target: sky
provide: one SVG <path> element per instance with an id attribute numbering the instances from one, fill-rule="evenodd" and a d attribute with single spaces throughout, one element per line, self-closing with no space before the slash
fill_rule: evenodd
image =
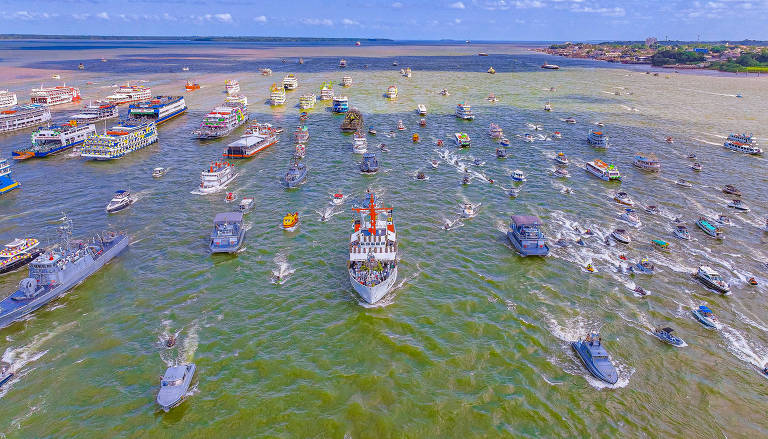
<path id="1" fill-rule="evenodd" d="M 206 0 L 36 0 L 32 3 L 22 0 L 0 0 L 0 33 L 91 35 L 129 35 L 170 36 L 177 35 L 387 38 L 403 40 L 436 40 L 440 39 L 522 41 L 643 40 L 648 36 L 676 40 L 768 40 L 768 0 L 725 0 L 703 1 L 681 0 L 418 0 L 285 0 L 277 1 L 243 0 L 216 1 Z"/>

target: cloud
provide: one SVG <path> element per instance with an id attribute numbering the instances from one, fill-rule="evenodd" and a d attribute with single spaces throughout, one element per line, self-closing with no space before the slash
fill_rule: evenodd
<path id="1" fill-rule="evenodd" d="M 266 16 L 262 15 L 260 16 L 254 17 L 254 21 L 261 23 L 266 23 L 267 21 L 267 20 Z"/>
<path id="2" fill-rule="evenodd" d="M 547 5 L 541 1 L 537 0 L 518 0 L 514 2 L 515 8 L 519 9 L 538 8 L 542 8 Z"/>
<path id="3" fill-rule="evenodd" d="M 0 18 L 7 19 L 26 21 L 42 20 L 46 20 L 60 16 L 56 13 L 50 13 L 42 12 L 44 13 L 26 11 L 25 9 L 21 11 L 11 12 L 6 12 L 4 11 L 0 12 Z"/>
<path id="4" fill-rule="evenodd" d="M 223 23 L 232 23 L 233 21 L 232 17 L 230 13 L 221 13 L 217 14 L 214 14 L 213 17 L 214 19 L 219 21 Z"/>
<path id="5" fill-rule="evenodd" d="M 340 22 L 344 25 L 359 25 L 361 24 L 357 21 L 351 19 L 345 18 Z"/>
<path id="6" fill-rule="evenodd" d="M 449 8 L 458 9 L 465 9 L 465 6 L 463 2 L 459 1 L 456 2 L 449 5 Z"/>
<path id="7" fill-rule="evenodd" d="M 391 7 L 396 8 L 401 8 L 403 7 L 403 3 L 399 2 L 396 2 L 392 3 Z"/>
<path id="8" fill-rule="evenodd" d="M 106 12 L 101 12 L 97 14 L 96 13 L 96 17 L 104 20 L 109 20 L 110 18 L 108 13 Z"/>
<path id="9" fill-rule="evenodd" d="M 461 19 L 457 18 L 455 18 L 454 21 L 455 24 L 459 24 L 463 21 Z"/>
<path id="10" fill-rule="evenodd" d="M 569 10 L 573 12 L 586 13 L 598 14 L 598 15 L 614 17 L 624 17 L 626 13 L 625 9 L 620 7 L 606 8 L 595 8 L 588 6 L 583 7 L 575 5 Z"/>
<path id="11" fill-rule="evenodd" d="M 510 4 L 505 0 L 475 0 L 475 4 L 480 7 L 487 10 L 505 10 L 510 8 Z"/>
<path id="12" fill-rule="evenodd" d="M 333 21 L 327 18 L 303 18 L 299 20 L 302 24 L 312 25 L 333 26 Z"/>

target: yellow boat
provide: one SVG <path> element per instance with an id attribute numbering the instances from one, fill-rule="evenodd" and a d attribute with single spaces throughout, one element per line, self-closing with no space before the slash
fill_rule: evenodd
<path id="1" fill-rule="evenodd" d="M 295 213 L 288 213 L 283 219 L 283 228 L 286 230 L 291 230 L 295 229 L 298 224 L 299 219 L 298 212 L 293 212 Z"/>
<path id="2" fill-rule="evenodd" d="M 414 133 L 412 137 L 412 139 L 414 143 L 419 141 L 419 135 L 416 133 Z"/>

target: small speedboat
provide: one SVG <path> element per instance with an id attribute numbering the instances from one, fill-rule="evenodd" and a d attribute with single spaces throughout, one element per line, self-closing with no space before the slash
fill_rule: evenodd
<path id="1" fill-rule="evenodd" d="M 673 330 L 674 329 L 667 327 L 663 328 L 658 328 L 653 331 L 653 335 L 660 339 L 662 341 L 666 343 L 674 346 L 679 347 L 685 346 L 685 342 L 683 340 L 672 334 Z"/>
<path id="2" fill-rule="evenodd" d="M 422 181 L 426 181 L 430 178 L 422 171 L 418 171 L 416 176 L 416 180 Z"/>
<path id="3" fill-rule="evenodd" d="M 295 148 L 295 151 L 294 155 L 299 158 L 304 158 L 306 153 L 306 148 L 304 144 L 297 144 Z"/>
<path id="4" fill-rule="evenodd" d="M 403 123 L 402 120 L 398 120 L 397 125 L 397 130 L 402 131 L 406 129 L 406 128 Z"/>
<path id="5" fill-rule="evenodd" d="M 561 132 L 557 131 L 556 131 L 554 132 L 553 132 L 552 136 L 557 139 L 561 139 L 562 137 L 562 136 Z"/>
<path id="6" fill-rule="evenodd" d="M 119 190 L 115 192 L 113 197 L 108 204 L 105 209 L 107 213 L 115 213 L 126 209 L 132 205 L 136 201 L 131 196 L 130 192 L 126 190 Z"/>
<path id="7" fill-rule="evenodd" d="M 639 219 L 635 213 L 635 210 L 630 208 L 626 208 L 624 212 L 619 216 L 620 219 L 628 223 L 633 227 L 638 227 L 642 224 Z"/>
<path id="8" fill-rule="evenodd" d="M 632 266 L 631 269 L 633 272 L 652 275 L 655 271 L 655 265 L 646 258 L 642 258 L 639 262 Z"/>
<path id="9" fill-rule="evenodd" d="M 673 143 L 673 138 L 670 136 L 666 138 L 666 142 L 669 143 Z"/>
<path id="10" fill-rule="evenodd" d="M 695 171 L 700 171 L 702 170 L 702 166 L 700 163 L 696 162 L 695 162 L 691 165 L 691 169 Z"/>
<path id="11" fill-rule="evenodd" d="M 585 268 L 587 271 L 591 273 L 595 272 L 595 269 L 593 265 L 591 264 L 587 264 Z M 579 245 L 584 245 L 583 240 L 580 239 Z"/>
<path id="12" fill-rule="evenodd" d="M 611 235 L 616 241 L 624 244 L 628 244 L 632 241 L 630 236 L 625 229 L 615 229 L 611 234 Z"/>
<path id="13" fill-rule="evenodd" d="M 430 161 L 431 166 L 434 168 L 438 168 L 439 164 L 439 161 L 434 159 Z"/>
<path id="14" fill-rule="evenodd" d="M 571 346 L 586 368 L 594 377 L 609 384 L 615 384 L 618 380 L 618 374 L 616 369 L 610 359 L 608 353 L 603 346 L 601 337 L 596 332 L 588 335 L 585 339 L 570 343 Z"/>
<path id="15" fill-rule="evenodd" d="M 331 203 L 335 205 L 339 205 L 343 203 L 344 196 L 340 193 L 336 193 L 332 195 Z"/>
<path id="16" fill-rule="evenodd" d="M 689 153 L 689 155 L 687 157 L 690 159 L 696 159 L 696 157 L 697 157 L 695 153 Z"/>
<path id="17" fill-rule="evenodd" d="M 298 227 L 299 221 L 299 216 L 298 212 L 289 213 L 284 216 L 282 226 L 284 230 L 289 231 L 294 231 Z"/>
<path id="18" fill-rule="evenodd" d="M 534 142 L 535 139 L 534 138 L 532 134 L 528 133 L 527 133 L 523 135 L 523 140 L 529 143 Z"/>
<path id="19" fill-rule="evenodd" d="M 748 281 L 749 285 L 753 286 L 757 286 L 758 284 L 757 280 L 753 277 L 750 277 Z"/>
<path id="20" fill-rule="evenodd" d="M 510 140 L 505 137 L 503 137 L 499 142 L 500 146 L 504 147 L 508 147 L 510 144 Z"/>
<path id="21" fill-rule="evenodd" d="M 470 184 L 471 180 L 469 173 L 465 173 L 463 177 L 462 182 L 463 185 L 467 185 Z"/>
<path id="22" fill-rule="evenodd" d="M 236 194 L 233 192 L 227 192 L 226 196 L 225 197 L 225 202 L 230 203 L 236 200 Z"/>
<path id="23" fill-rule="evenodd" d="M 718 293 L 726 295 L 730 293 L 730 287 L 728 284 L 715 270 L 708 266 L 700 266 L 696 274 L 695 275 L 698 280 L 708 288 L 713 290 Z"/>
<path id="24" fill-rule="evenodd" d="M 376 135 L 377 133 L 375 129 L 371 126 L 370 128 L 369 126 L 368 133 L 372 135 Z"/>
<path id="25" fill-rule="evenodd" d="M 422 127 L 426 127 L 427 125 L 427 123 L 425 118 L 421 118 L 419 122 L 419 126 Z"/>
<path id="26" fill-rule="evenodd" d="M 644 290 L 642 287 L 636 286 L 633 290 L 634 293 L 639 296 L 643 297 L 648 295 L 649 294 L 648 291 Z"/>
<path id="27" fill-rule="evenodd" d="M 739 199 L 733 199 L 727 206 L 735 209 L 738 211 L 745 212 L 749 212 L 750 208 Z"/>
<path id="28" fill-rule="evenodd" d="M 674 183 L 676 184 L 683 187 L 689 188 L 693 187 L 692 183 L 689 182 L 683 179 L 679 179 Z"/>
<path id="29" fill-rule="evenodd" d="M 254 199 L 249 197 L 244 197 L 239 204 L 239 208 L 240 212 L 245 213 L 246 213 L 252 210 L 254 206 Z"/>
<path id="30" fill-rule="evenodd" d="M 569 178 L 570 176 L 569 172 L 567 169 L 563 168 L 557 168 L 554 172 L 554 176 L 560 178 Z"/>
<path id="31" fill-rule="evenodd" d="M 479 166 L 477 167 L 484 166 L 486 162 L 481 160 L 480 158 L 475 158 L 472 163 L 475 166 Z"/>
<path id="32" fill-rule="evenodd" d="M 674 230 L 674 232 L 675 236 L 681 239 L 688 240 L 692 239 L 691 238 L 689 232 L 686 226 L 684 225 L 677 225 Z"/>
<path id="33" fill-rule="evenodd" d="M 507 152 L 506 148 L 497 148 L 496 151 L 496 157 L 500 159 L 503 159 L 507 157 Z"/>
<path id="34" fill-rule="evenodd" d="M 436 144 L 438 147 L 442 147 L 444 145 L 444 141 L 442 139 L 438 139 L 436 143 Z"/>
<path id="35" fill-rule="evenodd" d="M 512 180 L 516 182 L 525 182 L 526 180 L 525 174 L 520 170 L 514 170 L 512 176 Z"/>
<path id="36" fill-rule="evenodd" d="M 629 195 L 625 192 L 616 192 L 614 195 L 614 200 L 619 203 L 622 204 L 630 206 L 634 206 L 634 202 Z"/>
<path id="37" fill-rule="evenodd" d="M 645 209 L 647 213 L 654 215 L 658 215 L 660 212 L 659 208 L 655 205 L 650 205 L 645 207 Z"/>
<path id="38" fill-rule="evenodd" d="M 722 225 L 728 225 L 728 226 L 732 225 L 732 221 L 731 221 L 730 217 L 727 216 L 722 214 L 719 214 L 716 220 L 716 222 Z"/>
<path id="39" fill-rule="evenodd" d="M 557 163 L 564 165 L 568 165 L 569 163 L 567 156 L 562 152 L 558 152 L 554 159 Z"/>
<path id="40" fill-rule="evenodd" d="M 654 248 L 665 251 L 669 251 L 669 243 L 663 240 L 657 239 L 653 239 L 652 238 L 651 243 L 654 247 Z"/>
<path id="41" fill-rule="evenodd" d="M 167 172 L 167 169 L 162 167 L 158 167 L 153 169 L 152 176 L 155 178 L 160 178 L 164 176 Z"/>
<path id="42" fill-rule="evenodd" d="M 11 370 L 11 365 L 6 362 L 0 362 L 0 388 L 12 378 L 14 374 Z"/>
<path id="43" fill-rule="evenodd" d="M 519 195 L 520 189 L 514 187 L 507 190 L 507 195 L 511 198 L 515 198 Z"/>
<path id="44" fill-rule="evenodd" d="M 478 211 L 479 205 L 475 205 L 471 203 L 463 203 L 461 207 L 462 209 L 462 214 L 461 212 L 462 217 L 467 218 L 471 218 L 477 215 Z"/>
<path id="45" fill-rule="evenodd" d="M 195 363 L 186 364 L 168 367 L 161 380 L 161 386 L 156 399 L 161 408 L 166 412 L 182 403 L 185 399 L 196 369 Z"/>
<path id="46" fill-rule="evenodd" d="M 575 124 L 576 122 L 576 121 L 573 117 L 569 117 L 564 120 L 565 122 L 571 124 Z"/>
<path id="47" fill-rule="evenodd" d="M 419 137 L 418 133 L 414 133 L 412 136 L 412 139 L 413 143 L 418 143 L 419 141 Z"/>
<path id="48" fill-rule="evenodd" d="M 712 311 L 708 307 L 704 305 L 700 305 L 698 309 L 691 310 L 695 319 L 700 323 L 707 329 L 720 329 L 721 325 L 719 321 Z"/>
<path id="49" fill-rule="evenodd" d="M 738 190 L 735 186 L 728 184 L 727 184 L 723 187 L 722 191 L 727 194 L 734 195 L 734 196 L 741 197 L 742 194 L 740 190 Z"/>

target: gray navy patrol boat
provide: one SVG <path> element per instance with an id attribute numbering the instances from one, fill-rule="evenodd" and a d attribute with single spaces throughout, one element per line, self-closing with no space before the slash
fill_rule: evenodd
<path id="1" fill-rule="evenodd" d="M 47 251 L 37 258 L 30 264 L 28 277 L 20 282 L 18 290 L 0 302 L 0 328 L 4 328 L 57 298 L 96 272 L 128 246 L 129 238 L 125 233 L 105 232 L 94 236 L 91 241 L 71 240 L 72 221 L 64 215 L 59 231 L 62 241 L 58 247 Z"/>
<path id="2" fill-rule="evenodd" d="M 195 363 L 184 364 L 168 367 L 161 381 L 161 386 L 156 399 L 161 408 L 166 412 L 182 403 L 186 399 L 187 393 L 196 370 Z"/>
<path id="3" fill-rule="evenodd" d="M 608 353 L 602 345 L 602 340 L 598 333 L 589 334 L 585 339 L 570 343 L 573 349 L 589 372 L 596 378 L 609 384 L 615 384 L 618 380 L 618 374 L 612 362 L 609 357 Z"/>

